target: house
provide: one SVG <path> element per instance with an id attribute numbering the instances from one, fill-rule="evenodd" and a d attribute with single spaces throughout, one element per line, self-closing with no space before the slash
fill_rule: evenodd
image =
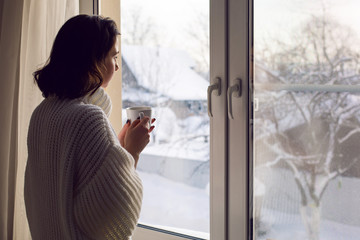
<path id="1" fill-rule="evenodd" d="M 122 68 L 123 90 L 123 107 L 127 107 L 133 105 L 147 105 L 161 107 L 168 107 L 173 110 L 176 116 L 182 119 L 192 115 L 206 115 L 206 111 L 207 95 L 206 90 L 209 84 L 208 81 L 193 70 L 195 63 L 193 59 L 184 51 L 176 49 L 127 45 L 122 45 Z"/>

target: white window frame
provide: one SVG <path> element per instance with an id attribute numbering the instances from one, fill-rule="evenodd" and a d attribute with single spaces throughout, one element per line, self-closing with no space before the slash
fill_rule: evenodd
<path id="1" fill-rule="evenodd" d="M 251 155 L 252 144 L 250 136 L 252 130 L 250 122 L 252 100 L 251 87 L 250 85 L 252 76 L 250 71 L 251 65 L 252 27 L 252 0 L 228 0 L 228 54 L 228 80 L 229 84 L 228 91 L 228 107 L 229 114 L 228 121 L 228 208 L 229 213 L 228 218 L 228 240 L 248 239 L 252 239 L 252 205 L 251 196 L 252 191 L 251 186 L 252 182 L 251 165 L 252 162 Z M 229 90 L 233 88 L 237 85 L 241 93 L 235 92 L 233 93 Z"/>
<path id="2" fill-rule="evenodd" d="M 210 238 L 214 240 L 228 240 L 251 239 L 251 224 L 250 217 L 252 213 L 250 198 L 250 180 L 251 174 L 250 170 L 251 145 L 249 141 L 249 118 L 251 109 L 249 100 L 252 96 L 249 90 L 250 63 L 250 55 L 249 46 L 251 46 L 252 27 L 252 0 L 210 0 L 210 84 L 214 84 L 219 77 L 220 80 L 221 92 L 219 96 L 213 93 L 210 94 L 211 100 L 211 108 L 213 115 L 210 119 L 210 172 Z M 132 240 L 161 240 L 202 239 L 165 230 L 139 224 Z M 80 0 L 80 13 L 99 14 L 99 0 Z M 241 79 L 241 97 L 237 97 L 235 93 L 228 96 L 229 88 L 237 83 L 236 79 Z M 233 109 L 232 115 L 234 119 L 229 118 L 228 107 L 230 99 Z"/>

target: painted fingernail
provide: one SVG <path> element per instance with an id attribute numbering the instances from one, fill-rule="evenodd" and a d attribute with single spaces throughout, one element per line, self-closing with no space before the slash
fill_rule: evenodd
<path id="1" fill-rule="evenodd" d="M 139 117 L 136 119 L 140 119 L 140 115 Z"/>
<path id="2" fill-rule="evenodd" d="M 130 119 L 127 119 L 126 124 L 130 123 Z"/>

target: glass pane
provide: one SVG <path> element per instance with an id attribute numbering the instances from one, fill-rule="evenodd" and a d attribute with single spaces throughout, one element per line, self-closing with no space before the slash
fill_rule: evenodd
<path id="1" fill-rule="evenodd" d="M 360 210 L 358 206 L 360 199 L 359 187 L 360 183 L 360 86 L 360 53 L 359 49 L 360 17 L 358 11 L 360 2 L 356 0 L 332 1 L 320 1 L 254 0 L 254 146 L 254 239 L 299 240 L 320 240 L 358 239 L 360 234 Z"/>
<path id="2" fill-rule="evenodd" d="M 138 170 L 144 186 L 144 196 L 140 223 L 205 238 L 209 237 L 209 119 L 207 114 L 206 97 L 206 92 L 209 82 L 209 0 L 178 0 L 174 1 L 160 0 L 122 0 L 122 31 L 121 40 L 122 70 L 123 122 L 127 121 L 125 108 L 142 105 L 151 106 L 153 110 L 153 117 L 156 118 L 155 129 L 151 135 L 151 141 L 141 155 L 138 166 Z"/>

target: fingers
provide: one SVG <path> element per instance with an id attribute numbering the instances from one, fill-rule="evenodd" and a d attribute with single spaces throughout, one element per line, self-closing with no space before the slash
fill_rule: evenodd
<path id="1" fill-rule="evenodd" d="M 139 124 L 140 120 L 141 119 L 137 119 L 133 121 L 132 120 L 130 127 L 132 127 L 132 128 Z"/>
<path id="2" fill-rule="evenodd" d="M 148 132 L 151 133 L 155 127 L 156 126 L 152 126 L 150 127 Z"/>
<path id="3" fill-rule="evenodd" d="M 119 139 L 121 145 L 124 146 L 124 142 L 125 136 L 127 131 L 130 126 L 130 120 L 127 120 L 127 121 L 124 125 L 122 129 L 120 131 L 118 135 L 118 139 Z"/>
<path id="4" fill-rule="evenodd" d="M 129 118 L 124 125 L 123 128 L 123 129 L 127 129 L 130 125 L 131 120 L 130 122 Z"/>
<path id="5" fill-rule="evenodd" d="M 148 126 L 148 124 L 150 120 L 150 118 L 146 116 L 144 118 L 140 120 L 140 124 L 144 126 Z"/>
<path id="6" fill-rule="evenodd" d="M 146 127 L 146 125 L 147 127 L 150 120 L 151 119 L 147 116 L 145 116 L 145 117 L 141 119 L 139 118 L 134 121 L 131 123 L 131 127 L 133 128 L 137 126 L 139 124 Z M 151 121 L 151 123 L 155 122 L 155 121 L 154 117 Z"/>
<path id="7" fill-rule="evenodd" d="M 151 125 L 152 124 L 157 120 L 154 118 L 151 119 L 151 123 L 150 126 L 149 127 L 149 122 L 150 118 L 146 116 L 144 118 L 140 120 L 139 118 L 134 121 L 130 124 L 128 125 L 128 129 L 129 127 L 134 128 L 136 128 L 138 126 L 142 126 L 147 128 L 148 129 L 148 133 L 151 133 L 154 129 L 156 127 Z"/>
<path id="8" fill-rule="evenodd" d="M 152 125 L 152 127 L 151 125 L 148 132 L 150 133 L 154 130 L 155 126 Z M 151 121 L 151 124 L 153 124 L 156 120 L 154 117 Z"/>

